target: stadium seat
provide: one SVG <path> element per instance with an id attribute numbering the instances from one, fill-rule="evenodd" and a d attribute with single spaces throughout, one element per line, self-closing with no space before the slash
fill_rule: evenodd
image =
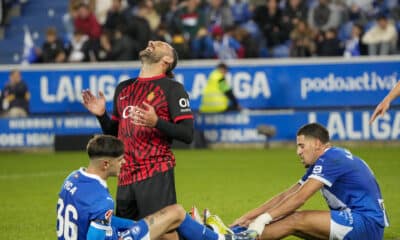
<path id="1" fill-rule="evenodd" d="M 21 15 L 17 17 L 13 17 L 10 21 L 10 23 L 6 28 L 4 32 L 4 38 L 0 42 L 1 46 L 7 46 L 7 48 L 1 50 L 0 59 L 0 64 L 6 64 L 17 63 L 20 59 L 14 57 L 21 55 L 23 50 L 24 28 L 28 27 L 32 35 L 35 46 L 40 48 L 43 43 L 45 32 L 48 27 L 54 27 L 57 29 L 59 37 L 63 38 L 66 31 L 62 19 L 63 15 L 68 11 L 68 1 L 51 1 L 45 0 L 25 1 L 19 0 L 14 3 L 16 4 L 20 4 L 20 11 Z"/>

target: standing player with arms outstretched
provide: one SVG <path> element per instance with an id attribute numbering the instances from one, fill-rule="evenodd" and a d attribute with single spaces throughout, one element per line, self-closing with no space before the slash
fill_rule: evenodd
<path id="1" fill-rule="evenodd" d="M 299 182 L 260 206 L 250 211 L 235 221 L 232 225 L 248 226 L 247 234 L 259 235 L 259 239 L 280 239 L 290 235 L 293 235 L 309 239 L 343 239 L 348 240 L 352 239 L 375 240 L 383 239 L 384 228 L 389 225 L 386 215 L 379 186 L 371 170 L 364 161 L 344 149 L 331 146 L 329 142 L 329 133 L 322 125 L 311 123 L 300 128 L 297 133 L 297 153 L 307 170 Z M 298 210 L 316 191 L 321 191 L 331 211 Z"/>
<path id="2" fill-rule="evenodd" d="M 120 83 L 115 89 L 113 111 L 111 120 L 105 111 L 105 99 L 103 94 L 99 91 L 99 97 L 95 97 L 89 90 L 82 93 L 84 106 L 93 114 L 97 116 L 104 133 L 116 136 L 124 142 L 126 149 L 124 158 L 126 162 L 122 167 L 118 183 L 116 216 L 137 220 L 166 206 L 176 203 L 176 195 L 174 175 L 175 158 L 170 148 L 173 138 L 188 143 L 192 142 L 193 135 L 193 115 L 190 108 L 188 95 L 181 84 L 173 80 L 172 70 L 176 67 L 178 57 L 176 52 L 169 44 L 159 41 L 149 41 L 148 47 L 140 52 L 140 58 L 142 65 L 139 76 Z"/>

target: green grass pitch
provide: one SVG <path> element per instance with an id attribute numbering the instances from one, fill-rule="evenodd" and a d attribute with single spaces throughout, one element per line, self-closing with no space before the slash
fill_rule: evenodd
<path id="1" fill-rule="evenodd" d="M 238 149 L 230 150 L 176 150 L 177 166 L 175 170 L 178 200 L 186 209 L 190 209 L 191 205 L 195 204 L 200 209 L 207 208 L 221 216 L 225 222 L 229 223 L 246 211 L 260 204 L 275 194 L 296 182 L 305 171 L 296 156 L 294 147 L 251 150 Z M 53 153 L 4 153 L 0 154 L 0 204 L 1 208 L 0 235 L 0 240 L 17 239 L 21 240 L 28 239 L 56 239 L 55 231 L 57 194 L 64 178 L 73 170 L 87 165 L 87 155 L 83 152 Z M 400 147 L 369 147 L 349 147 L 353 153 L 365 159 L 374 171 L 382 190 L 392 227 L 387 228 L 385 232 L 385 239 L 400 239 Z M 328 209 L 322 197 L 318 192 L 303 208 L 308 209 Z M 111 194 L 115 195 L 116 183 L 115 178 L 108 181 Z"/>

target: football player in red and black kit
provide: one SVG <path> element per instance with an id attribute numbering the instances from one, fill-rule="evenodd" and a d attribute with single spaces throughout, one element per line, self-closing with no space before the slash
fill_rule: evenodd
<path id="1" fill-rule="evenodd" d="M 174 179 L 175 158 L 170 148 L 172 140 L 176 139 L 189 144 L 193 138 L 194 124 L 193 115 L 190 107 L 188 95 L 181 84 L 174 81 L 172 71 L 176 66 L 178 58 L 176 51 L 167 43 L 159 41 L 149 41 L 148 45 L 139 55 L 142 64 L 139 76 L 122 82 L 116 87 L 114 97 L 112 118 L 108 116 L 105 109 L 105 97 L 101 91 L 97 98 L 87 89 L 82 94 L 84 106 L 93 114 L 97 116 L 104 134 L 115 135 L 125 143 L 125 159 L 126 163 L 122 166 L 118 183 L 116 216 L 137 220 L 177 202 Z"/>

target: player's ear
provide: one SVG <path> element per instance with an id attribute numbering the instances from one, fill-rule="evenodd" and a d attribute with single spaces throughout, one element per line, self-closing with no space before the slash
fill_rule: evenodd
<path id="1" fill-rule="evenodd" d="M 108 168 L 110 164 L 110 160 L 103 160 L 103 168 L 106 169 Z"/>
<path id="2" fill-rule="evenodd" d="M 162 61 L 168 65 L 168 66 L 172 65 L 174 59 L 169 55 L 164 55 L 162 59 Z"/>
<path id="3" fill-rule="evenodd" d="M 318 149 L 318 151 L 322 149 L 324 144 L 318 139 L 315 139 L 315 146 L 317 151 Z"/>

